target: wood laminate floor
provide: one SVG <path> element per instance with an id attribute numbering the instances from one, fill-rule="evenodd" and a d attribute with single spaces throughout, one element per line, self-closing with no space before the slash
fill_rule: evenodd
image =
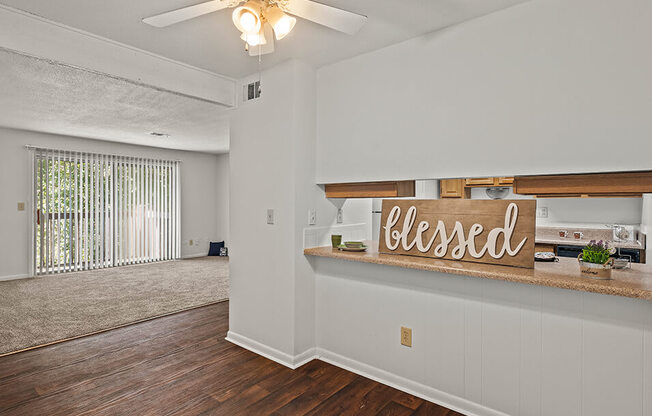
<path id="1" fill-rule="evenodd" d="M 318 360 L 313 361 L 294 371 L 225 341 L 228 324 L 228 301 L 63 343 L 0 358 L 0 415 L 259 415 L 414 415 L 451 416 L 460 414 Z"/>

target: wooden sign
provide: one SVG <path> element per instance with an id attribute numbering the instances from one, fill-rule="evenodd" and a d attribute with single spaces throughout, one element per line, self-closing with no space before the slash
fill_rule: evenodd
<path id="1" fill-rule="evenodd" d="M 534 268 L 534 260 L 536 201 L 532 200 L 383 200 L 379 248 L 380 253 L 397 254 L 523 267 Z"/>

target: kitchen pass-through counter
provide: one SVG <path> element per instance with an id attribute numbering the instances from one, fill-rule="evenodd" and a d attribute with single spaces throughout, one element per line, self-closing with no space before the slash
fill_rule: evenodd
<path id="1" fill-rule="evenodd" d="M 327 247 L 304 248 L 304 253 L 315 274 L 315 340 L 320 359 L 339 365 L 469 415 L 488 416 L 522 415 L 555 416 L 559 415 L 600 416 L 624 415 L 645 416 L 652 414 L 652 266 L 634 264 L 631 270 L 613 270 L 613 280 L 602 281 L 581 277 L 577 260 L 562 257 L 558 263 L 536 263 L 533 269 L 378 253 L 375 241 L 365 253 L 344 252 Z M 411 347 L 401 345 L 401 327 L 412 329 Z"/>
<path id="2" fill-rule="evenodd" d="M 367 252 L 346 252 L 328 247 L 306 248 L 303 253 L 310 256 L 327 257 L 344 260 L 378 264 L 421 270 L 484 278 L 588 292 L 642 299 L 652 300 L 652 265 L 633 264 L 631 269 L 617 270 L 612 271 L 612 280 L 596 280 L 581 275 L 577 260 L 566 258 L 559 258 L 559 262 L 536 262 L 534 269 L 447 260 L 443 260 L 402 255 L 380 254 L 377 249 L 378 242 L 367 242 L 368 248 Z"/>

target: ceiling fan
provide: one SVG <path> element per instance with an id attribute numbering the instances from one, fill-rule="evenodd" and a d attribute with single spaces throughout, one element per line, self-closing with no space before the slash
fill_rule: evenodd
<path id="1" fill-rule="evenodd" d="M 251 56 L 274 52 L 274 37 L 279 40 L 286 36 L 293 28 L 296 22 L 295 16 L 302 18 L 350 35 L 357 33 L 366 21 L 368 17 L 309 0 L 213 0 L 191 6 L 170 11 L 143 19 L 144 23 L 160 28 L 168 26 L 227 8 L 235 8 L 232 14 L 233 23 L 241 33 L 241 38 L 244 42 Z"/>

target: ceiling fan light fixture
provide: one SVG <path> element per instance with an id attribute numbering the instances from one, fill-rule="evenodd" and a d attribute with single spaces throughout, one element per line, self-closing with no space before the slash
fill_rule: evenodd
<path id="1" fill-rule="evenodd" d="M 235 9 L 232 15 L 233 22 L 237 29 L 248 35 L 254 35 L 260 32 L 262 25 L 261 12 L 263 5 L 259 0 L 249 0 L 243 5 Z"/>
<path id="2" fill-rule="evenodd" d="M 277 5 L 274 5 L 265 10 L 265 17 L 266 19 L 274 29 L 276 39 L 280 40 L 284 37 L 291 32 L 296 23 L 296 18 L 288 15 L 281 10 Z"/>
<path id="3" fill-rule="evenodd" d="M 257 34 L 252 34 L 242 33 L 240 38 L 246 42 L 251 46 L 265 45 L 267 42 L 264 32 L 264 28 L 262 26 L 260 30 Z"/>

